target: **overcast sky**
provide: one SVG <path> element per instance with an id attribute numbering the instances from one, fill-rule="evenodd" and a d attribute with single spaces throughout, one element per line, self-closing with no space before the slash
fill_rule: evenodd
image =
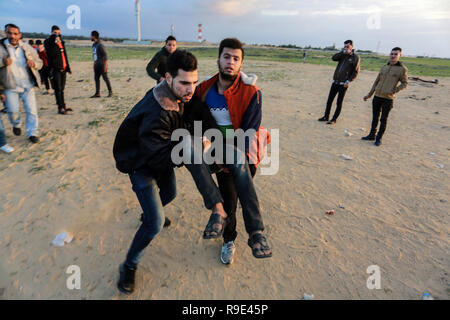
<path id="1" fill-rule="evenodd" d="M 309 45 L 322 47 L 334 44 L 340 47 L 345 39 L 353 39 L 356 48 L 374 50 L 379 46 L 379 52 L 386 53 L 394 46 L 402 47 L 405 54 L 450 57 L 450 0 L 311 0 L 307 1 L 299 0 L 278 1 L 274 0 L 141 0 L 141 18 L 142 38 L 160 40 L 170 34 L 170 25 L 174 25 L 174 34 L 180 40 L 193 41 L 197 39 L 197 24 L 203 23 L 203 38 L 211 42 L 219 42 L 223 37 L 234 36 L 249 44 L 295 44 L 301 46 Z M 101 35 L 113 37 L 136 37 L 135 0 L 0 0 L 0 25 L 12 22 L 19 25 L 24 32 L 48 32 L 53 24 L 58 24 L 64 34 L 88 35 L 95 28 Z M 66 9 L 71 5 L 79 6 L 81 12 L 80 29 L 70 30 L 67 26 L 67 21 L 70 15 Z"/>

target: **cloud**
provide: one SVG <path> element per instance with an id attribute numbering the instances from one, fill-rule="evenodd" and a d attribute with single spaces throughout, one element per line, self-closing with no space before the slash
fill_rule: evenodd
<path id="1" fill-rule="evenodd" d="M 262 15 L 271 16 L 294 16 L 299 15 L 299 11 L 297 10 L 262 10 L 261 13 Z"/>

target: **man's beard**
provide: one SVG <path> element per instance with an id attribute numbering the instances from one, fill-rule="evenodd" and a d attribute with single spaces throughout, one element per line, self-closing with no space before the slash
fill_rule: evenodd
<path id="1" fill-rule="evenodd" d="M 223 69 L 219 67 L 219 73 L 222 79 L 228 81 L 235 82 L 233 81 L 237 78 L 238 74 L 232 75 L 225 73 L 225 71 Z"/>

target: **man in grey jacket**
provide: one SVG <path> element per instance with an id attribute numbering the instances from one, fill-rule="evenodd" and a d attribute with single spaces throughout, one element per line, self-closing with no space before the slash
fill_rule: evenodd
<path id="1" fill-rule="evenodd" d="M 36 50 L 29 45 L 21 40 L 21 33 L 19 27 L 13 24 L 8 24 L 6 32 L 7 38 L 0 40 L 0 82 L 4 84 L 5 89 L 4 93 L 6 97 L 6 106 L 10 120 L 13 126 L 13 132 L 16 136 L 21 134 L 21 122 L 19 109 L 20 105 L 20 100 L 22 100 L 26 113 L 26 124 L 27 136 L 32 143 L 39 143 L 37 102 L 35 96 L 34 87 L 39 87 L 39 79 L 37 71 L 42 68 L 43 62 L 39 57 Z"/>
<path id="2" fill-rule="evenodd" d="M 96 98 L 100 97 L 100 77 L 102 77 L 106 84 L 109 92 L 108 97 L 112 97 L 113 95 L 111 84 L 107 74 L 108 68 L 108 59 L 106 51 L 103 44 L 100 40 L 98 31 L 91 31 L 91 41 L 93 41 L 92 50 L 94 62 L 94 69 L 96 90 L 95 94 L 90 98 Z"/>
<path id="3" fill-rule="evenodd" d="M 333 55 L 332 60 L 339 62 L 333 75 L 333 79 L 328 98 L 324 117 L 318 119 L 318 121 L 327 121 L 327 124 L 335 124 L 340 114 L 344 97 L 347 90 L 351 82 L 356 79 L 360 70 L 360 57 L 354 53 L 353 44 L 352 40 L 345 40 L 343 50 Z M 338 93 L 337 106 L 333 118 L 329 121 L 329 117 L 333 101 Z"/>

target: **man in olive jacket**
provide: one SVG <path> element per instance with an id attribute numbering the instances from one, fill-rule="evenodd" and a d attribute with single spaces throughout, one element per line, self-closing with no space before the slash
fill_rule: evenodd
<path id="1" fill-rule="evenodd" d="M 386 128 L 388 115 L 393 106 L 393 99 L 395 98 L 395 94 L 408 87 L 408 69 L 399 61 L 402 51 L 400 47 L 396 47 L 391 50 L 389 63 L 383 66 L 380 71 L 370 91 L 363 99 L 367 101 L 375 92 L 375 96 L 372 102 L 373 108 L 373 117 L 371 130 L 368 136 L 362 137 L 362 140 L 367 140 L 371 141 L 375 140 L 375 145 L 379 147 L 382 143 L 382 138 Z M 381 112 L 381 122 L 378 134 L 376 134 L 380 114 Z"/>
<path id="2" fill-rule="evenodd" d="M 344 97 L 350 83 L 358 76 L 360 69 L 360 59 L 358 55 L 354 53 L 353 44 L 352 40 L 345 40 L 343 50 L 333 55 L 332 60 L 339 62 L 333 75 L 333 79 L 328 98 L 325 113 L 323 117 L 318 119 L 320 121 L 327 121 L 327 124 L 335 124 L 340 114 Z M 329 122 L 329 117 L 333 101 L 338 93 L 337 106 L 333 117 Z"/>
<path id="3" fill-rule="evenodd" d="M 159 83 L 164 80 L 167 69 L 166 62 L 167 64 L 167 59 L 169 55 L 176 51 L 177 45 L 176 38 L 172 36 L 168 36 L 165 42 L 166 42 L 165 46 L 159 50 L 148 64 L 146 70 L 149 76 L 154 79 Z"/>

